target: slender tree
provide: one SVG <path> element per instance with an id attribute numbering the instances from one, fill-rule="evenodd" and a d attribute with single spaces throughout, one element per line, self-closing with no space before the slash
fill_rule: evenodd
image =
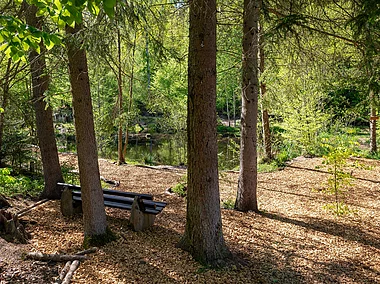
<path id="1" fill-rule="evenodd" d="M 244 0 L 243 31 L 243 39 L 242 84 L 242 101 L 241 124 L 240 166 L 237 195 L 235 205 L 235 209 L 242 211 L 258 211 L 257 198 L 257 126 L 258 104 L 259 81 L 258 80 L 258 31 L 259 9 L 259 1 L 255 0 Z"/>
<path id="2" fill-rule="evenodd" d="M 83 208 L 84 230 L 85 236 L 101 235 L 106 233 L 107 224 L 102 190 L 100 180 L 98 161 L 97 146 L 95 136 L 92 104 L 90 90 L 86 52 L 80 45 L 79 40 L 83 25 L 76 23 L 74 28 L 67 26 L 66 33 L 70 36 L 67 42 L 67 50 L 69 65 L 69 73 L 72 92 L 76 135 L 79 169 L 82 192 Z"/>
<path id="3" fill-rule="evenodd" d="M 261 104 L 262 126 L 263 137 L 264 153 L 264 160 L 269 161 L 273 159 L 272 152 L 271 137 L 270 128 L 270 124 L 268 110 L 265 104 L 265 99 L 267 87 L 265 82 L 263 78 L 261 78 L 260 85 Z M 265 62 L 264 39 L 264 31 L 261 25 L 259 29 L 259 67 L 260 75 L 264 74 L 265 68 Z"/>
<path id="4" fill-rule="evenodd" d="M 118 159 L 117 164 L 120 165 L 125 163 L 125 159 L 123 151 L 123 115 L 124 111 L 123 106 L 123 85 L 122 70 L 121 49 L 121 38 L 120 31 L 118 28 L 117 33 L 117 40 L 118 60 L 117 67 L 118 67 L 117 71 L 118 91 L 118 102 L 119 106 L 118 107 L 119 113 L 118 134 Z"/>
<path id="5" fill-rule="evenodd" d="M 62 182 L 63 178 L 59 162 L 58 153 L 55 137 L 52 112 L 52 108 L 45 103 L 44 99 L 49 83 L 49 77 L 46 68 L 45 56 L 44 58 L 45 48 L 43 43 L 41 40 L 40 47 L 40 55 L 33 49 L 29 54 L 30 67 L 32 79 L 32 86 L 33 104 L 36 116 L 36 125 L 42 161 L 45 185 L 44 190 L 41 195 L 41 198 L 59 199 L 61 195 L 60 189 L 56 186 L 57 182 Z M 42 27 L 42 18 L 36 18 L 37 8 L 35 5 L 30 6 L 26 4 L 26 23 L 31 26 L 41 29 Z"/>
<path id="6" fill-rule="evenodd" d="M 186 229 L 179 246 L 192 254 L 194 258 L 202 263 L 214 266 L 219 266 L 230 253 L 225 244 L 222 231 L 218 177 L 216 119 L 216 0 L 191 0 L 190 6 L 189 50 L 188 65 L 188 115 L 187 120 L 188 142 L 188 185 Z"/>
<path id="7" fill-rule="evenodd" d="M 10 72 L 12 64 L 12 60 L 10 57 L 7 61 L 6 69 L 4 78 L 3 78 L 1 86 L 2 88 L 1 104 L 0 107 L 3 109 L 0 113 L 0 166 L 1 166 L 3 158 L 3 154 L 1 150 L 2 148 L 4 131 L 5 117 L 5 112 L 8 102 L 9 97 L 10 79 Z"/>

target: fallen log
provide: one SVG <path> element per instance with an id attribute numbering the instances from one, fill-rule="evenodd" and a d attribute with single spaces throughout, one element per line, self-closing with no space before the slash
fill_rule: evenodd
<path id="1" fill-rule="evenodd" d="M 65 278 L 70 269 L 71 265 L 72 265 L 72 261 L 67 261 L 65 265 L 61 271 L 59 276 L 59 280 L 53 284 L 62 284 L 62 282 Z M 96 247 L 92 247 L 92 248 L 85 250 L 77 252 L 76 255 L 85 255 L 87 254 L 96 252 L 98 248 Z"/>
<path id="2" fill-rule="evenodd" d="M 84 255 L 92 253 L 95 253 L 96 252 L 98 248 L 96 247 L 92 247 L 92 248 L 85 250 L 77 252 L 75 255 Z"/>
<path id="3" fill-rule="evenodd" d="M 77 260 L 76 260 L 72 262 L 70 266 L 69 270 L 66 275 L 62 283 L 63 284 L 68 284 L 70 283 L 75 271 L 79 266 L 80 262 Z"/>
<path id="4" fill-rule="evenodd" d="M 39 201 L 28 207 L 23 209 L 16 213 L 16 215 L 17 217 L 21 217 L 25 215 L 34 209 L 38 206 L 50 200 L 48 199 L 43 199 Z"/>
<path id="5" fill-rule="evenodd" d="M 66 275 L 69 270 L 72 263 L 73 262 L 70 261 L 66 262 L 66 263 L 59 276 L 59 278 L 61 281 L 64 280 L 64 279 Z"/>
<path id="6" fill-rule="evenodd" d="M 42 261 L 50 261 L 61 262 L 79 260 L 84 260 L 88 259 L 88 257 L 84 255 L 76 255 L 56 254 L 46 254 L 39 252 L 30 252 L 25 255 L 25 259 L 30 259 Z"/>

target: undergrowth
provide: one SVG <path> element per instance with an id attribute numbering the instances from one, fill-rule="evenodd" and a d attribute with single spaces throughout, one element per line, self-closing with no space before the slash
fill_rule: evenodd
<path id="1" fill-rule="evenodd" d="M 24 175 L 20 174 L 16 175 L 13 175 L 13 170 L 10 168 L 0 168 L 0 193 L 6 196 L 11 197 L 18 195 L 27 196 L 25 195 L 34 196 L 38 196 L 42 192 L 44 185 L 44 179 L 40 176 L 35 176 L 31 177 Z"/>

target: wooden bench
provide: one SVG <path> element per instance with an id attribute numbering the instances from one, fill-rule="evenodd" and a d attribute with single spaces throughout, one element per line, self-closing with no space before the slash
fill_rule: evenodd
<path id="1" fill-rule="evenodd" d="M 130 222 L 134 231 L 140 231 L 152 226 L 156 215 L 160 213 L 165 207 L 168 204 L 164 202 L 153 201 L 153 196 L 149 194 L 144 194 L 107 189 L 103 189 L 104 204 L 106 207 L 117 208 L 131 211 Z M 64 216 L 69 216 L 82 211 L 81 187 L 76 185 L 61 183 L 57 183 L 57 186 L 61 188 L 62 193 L 61 202 L 61 211 Z"/>

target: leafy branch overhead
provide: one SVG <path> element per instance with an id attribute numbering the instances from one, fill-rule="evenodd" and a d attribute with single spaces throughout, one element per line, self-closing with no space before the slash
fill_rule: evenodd
<path id="1" fill-rule="evenodd" d="M 0 15 L 0 51 L 17 63 L 18 60 L 26 61 L 26 56 L 29 49 L 35 50 L 40 54 L 40 44 L 42 41 L 48 51 L 56 45 L 62 45 L 62 36 L 58 33 L 48 33 L 27 24 L 17 17 L 6 15 Z M 110 18 L 114 17 L 115 13 L 114 8 L 116 4 L 116 0 L 95 0 L 81 1 L 35 0 L 29 0 L 28 3 L 38 7 L 37 17 L 48 16 L 55 23 L 60 30 L 64 29 L 66 25 L 74 27 L 76 23 L 82 23 L 82 13 L 86 8 L 93 15 L 98 15 L 102 9 Z M 21 5 L 21 1 L 17 4 Z"/>

